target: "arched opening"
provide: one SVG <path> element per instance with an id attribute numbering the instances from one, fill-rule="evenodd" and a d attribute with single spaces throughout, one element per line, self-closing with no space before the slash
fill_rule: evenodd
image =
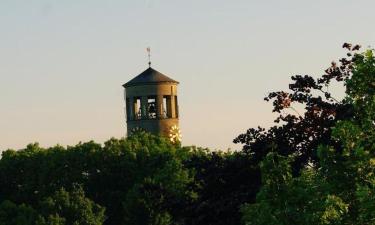
<path id="1" fill-rule="evenodd" d="M 149 119 L 156 119 L 157 115 L 157 111 L 156 96 L 148 96 L 147 103 L 147 115 Z"/>
<path id="2" fill-rule="evenodd" d="M 166 95 L 164 96 L 163 97 L 163 109 L 162 114 L 163 118 L 172 118 L 171 101 L 171 97 L 170 95 Z"/>
<path id="3" fill-rule="evenodd" d="M 134 119 L 137 120 L 142 118 L 142 112 L 141 101 L 141 97 L 134 97 L 133 102 L 133 109 Z"/>

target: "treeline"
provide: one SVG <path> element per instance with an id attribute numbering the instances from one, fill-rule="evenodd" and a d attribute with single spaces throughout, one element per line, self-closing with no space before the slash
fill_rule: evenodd
<path id="1" fill-rule="evenodd" d="M 60 146 L 44 149 L 37 144 L 28 145 L 26 149 L 15 151 L 9 150 L 4 152 L 0 161 L 0 196 L 2 203 L 0 207 L 0 224 L 76 224 L 127 224 L 208 224 L 216 221 L 220 224 L 229 224 L 239 220 L 238 205 L 254 199 L 255 195 L 249 192 L 249 188 L 259 186 L 259 179 L 255 183 L 254 176 L 255 172 L 246 156 L 241 153 L 232 153 L 210 152 L 204 149 L 174 145 L 167 140 L 147 133 L 141 132 L 126 139 L 111 139 L 102 146 L 93 142 L 83 143 L 66 149 Z"/>
<path id="2" fill-rule="evenodd" d="M 163 138 L 140 132 L 125 139 L 112 139 L 101 145 L 93 142 L 83 143 L 70 147 L 57 146 L 45 149 L 34 143 L 19 151 L 9 150 L 3 152 L 0 162 L 0 225 L 127 225 L 131 224 L 172 225 L 208 224 L 223 225 L 265 225 L 358 224 L 365 225 L 375 224 L 375 63 L 374 50 L 370 49 L 358 54 L 360 46 L 345 43 L 343 47 L 348 50 L 347 56 L 334 63 L 318 78 L 306 75 L 294 75 L 288 91 L 271 92 L 264 100 L 273 102 L 274 110 L 278 115 L 274 126 L 268 129 L 252 128 L 237 137 L 233 142 L 243 144 L 242 152 L 212 152 L 207 149 L 179 146 Z M 334 82 L 341 85 L 347 90 L 344 99 L 337 99 L 328 87 Z M 296 104 L 303 105 L 304 111 L 300 112 L 294 108 Z"/>

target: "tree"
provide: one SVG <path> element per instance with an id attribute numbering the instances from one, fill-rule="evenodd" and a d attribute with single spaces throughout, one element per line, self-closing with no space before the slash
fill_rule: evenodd
<path id="1" fill-rule="evenodd" d="M 348 211 L 348 204 L 338 196 L 331 192 L 329 183 L 322 182 L 322 177 L 313 168 L 304 169 L 299 177 L 292 177 L 292 172 L 290 164 L 291 158 L 287 157 L 281 156 L 274 152 L 270 152 L 261 163 L 262 171 L 262 187 L 260 191 L 257 195 L 256 203 L 244 204 L 241 209 L 243 215 L 243 222 L 247 225 L 269 225 L 274 224 L 289 225 L 303 225 L 316 224 L 320 225 L 329 224 L 343 224 L 344 217 Z"/>
<path id="2" fill-rule="evenodd" d="M 267 102 L 273 100 L 273 112 L 280 113 L 275 121 L 276 125 L 267 130 L 261 127 L 248 129 L 246 133 L 239 135 L 233 142 L 243 144 L 243 151 L 250 155 L 255 164 L 259 163 L 267 154 L 273 146 L 277 146 L 277 152 L 282 155 L 297 154 L 292 167 L 293 172 L 296 173 L 308 163 L 313 164 L 318 163 L 317 158 L 317 147 L 322 144 L 339 146 L 338 143 L 331 138 L 331 129 L 337 121 L 347 119 L 353 116 L 353 107 L 349 102 L 343 101 L 338 101 L 329 90 L 329 86 L 334 80 L 345 87 L 345 82 L 351 74 L 353 54 L 359 49 L 359 45 L 352 46 L 346 43 L 344 47 L 349 49 L 348 57 L 340 59 L 340 65 L 334 62 L 331 65 L 320 78 L 316 79 L 308 75 L 298 75 L 292 76 L 293 83 L 289 85 L 290 92 L 283 91 L 271 92 L 265 99 Z M 297 112 L 294 105 L 300 105 L 304 107 L 304 113 Z"/>
<path id="3" fill-rule="evenodd" d="M 332 138 L 332 128 L 337 121 L 347 119 L 353 117 L 353 106 L 350 102 L 340 101 L 336 99 L 329 89 L 331 83 L 336 82 L 344 86 L 352 68 L 352 57 L 360 46 L 346 44 L 343 46 L 349 50 L 347 57 L 340 59 L 340 65 L 334 62 L 331 65 L 322 76 L 316 79 L 308 75 L 298 75 L 292 76 L 292 82 L 289 86 L 289 91 L 282 91 L 272 92 L 264 99 L 267 101 L 273 101 L 273 112 L 279 113 L 275 121 L 275 125 L 268 129 L 260 127 L 247 129 L 246 133 L 240 135 L 234 139 L 235 143 L 243 144 L 243 153 L 248 156 L 250 164 L 254 167 L 256 172 L 253 176 L 253 180 L 258 181 L 260 176 L 260 164 L 270 152 L 275 152 L 282 156 L 294 156 L 291 162 L 291 170 L 293 176 L 298 176 L 306 166 L 319 166 L 318 149 L 319 145 L 329 145 L 335 148 L 340 148 L 340 143 L 336 140 Z M 248 191 L 254 197 L 261 186 L 260 182 L 255 183 L 259 185 L 248 186 Z M 303 112 L 298 112 L 295 107 L 298 105 L 303 108 Z M 254 202 L 250 200 L 249 203 Z"/>
<path id="4" fill-rule="evenodd" d="M 35 222 L 38 216 L 37 212 L 31 207 L 24 204 L 18 205 L 10 201 L 6 200 L 7 201 L 3 201 L 0 205 L 0 225 L 35 225 Z"/>
<path id="5" fill-rule="evenodd" d="M 342 104 L 350 105 L 352 117 L 337 121 L 331 132 L 332 146 L 323 142 L 317 149 L 317 158 L 319 163 L 315 166 L 303 168 L 300 176 L 291 177 L 291 160 L 298 156 L 281 157 L 277 152 L 269 153 L 262 163 L 262 180 L 263 186 L 258 194 L 256 203 L 244 205 L 242 209 L 245 224 L 299 224 L 374 224 L 375 218 L 375 174 L 375 134 L 374 130 L 375 118 L 375 63 L 374 50 L 369 50 L 362 54 L 354 54 L 350 60 L 344 62 L 345 66 L 339 68 L 336 73 L 343 78 L 346 88 L 346 96 Z M 344 47 L 351 48 L 350 44 L 345 44 Z"/>
<path id="6" fill-rule="evenodd" d="M 197 199 L 189 203 L 186 209 L 186 224 L 198 224 L 235 225 L 240 224 L 241 216 L 239 209 L 242 204 L 255 200 L 255 195 L 260 185 L 260 174 L 257 167 L 252 164 L 249 156 L 240 152 L 229 152 L 211 151 L 208 149 L 192 148 L 190 156 L 184 163 L 189 170 L 194 171 L 194 182 L 189 185 L 197 194 Z"/>
<path id="7" fill-rule="evenodd" d="M 35 209 L 39 209 L 41 199 L 45 199 L 45 207 L 47 202 L 54 203 L 56 198 L 63 204 L 63 199 L 74 199 L 79 197 L 79 191 L 74 191 L 77 185 L 81 187 L 87 199 L 82 199 L 82 204 L 94 205 L 98 204 L 106 208 L 106 218 L 105 224 L 138 224 L 137 213 L 142 213 L 149 216 L 150 221 L 156 221 L 160 215 L 166 215 L 174 221 L 183 221 L 187 202 L 193 201 L 196 195 L 193 190 L 189 189 L 188 185 L 193 182 L 193 172 L 183 166 L 183 161 L 189 157 L 189 148 L 182 148 L 171 143 L 165 138 L 143 132 L 124 139 L 111 139 L 102 146 L 92 141 L 67 147 L 57 146 L 49 148 L 42 148 L 37 144 L 30 144 L 24 149 L 17 151 L 10 150 L 4 151 L 0 160 L 0 201 L 9 200 L 18 205 L 25 204 Z M 58 213 L 59 215 L 43 213 L 44 222 L 48 224 L 59 224 L 70 223 L 71 219 L 65 215 Z M 56 205 L 55 208 L 64 207 L 68 210 L 75 211 L 72 205 Z M 77 219 L 81 213 L 77 207 Z M 145 204 L 140 204 L 139 199 L 143 199 Z M 50 204 L 51 212 L 55 209 Z M 140 209 L 135 212 L 132 207 Z"/>
<path id="8" fill-rule="evenodd" d="M 124 220 L 125 224 L 151 224 L 155 225 L 174 224 L 183 224 L 184 220 L 184 209 L 187 202 L 192 200 L 195 196 L 194 191 L 188 189 L 188 185 L 193 181 L 193 176 L 191 172 L 183 166 L 183 161 L 187 158 L 190 150 L 186 148 L 181 148 L 177 145 L 174 145 L 167 140 L 147 133 L 139 133 L 128 138 L 128 143 L 133 146 L 132 150 L 135 157 L 136 168 L 135 169 L 135 180 L 123 199 L 124 215 Z"/>
<path id="9" fill-rule="evenodd" d="M 105 211 L 103 207 L 95 203 L 91 200 L 85 197 L 84 191 L 81 187 L 77 187 L 70 192 L 68 192 L 63 188 L 58 191 L 52 196 L 45 199 L 40 203 L 40 210 L 42 215 L 43 215 L 39 222 L 40 225 L 58 224 L 65 225 L 102 225 L 105 219 L 104 211 Z"/>
<path id="10" fill-rule="evenodd" d="M 102 225 L 104 221 L 104 208 L 96 204 L 91 200 L 85 197 L 83 190 L 81 188 L 77 188 L 70 193 L 62 189 L 56 192 L 54 195 L 41 200 L 37 208 L 35 209 L 30 206 L 23 203 L 18 205 L 8 200 L 3 201 L 0 205 L 0 224 L 3 225 Z"/>

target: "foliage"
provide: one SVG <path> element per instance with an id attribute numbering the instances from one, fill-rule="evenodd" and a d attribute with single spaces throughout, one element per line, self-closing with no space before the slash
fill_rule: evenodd
<path id="1" fill-rule="evenodd" d="M 104 221 L 104 208 L 96 204 L 92 201 L 86 198 L 82 189 L 79 188 L 74 190 L 70 193 L 62 189 L 58 191 L 52 196 L 46 198 L 40 201 L 39 205 L 35 209 L 30 206 L 23 203 L 18 205 L 8 200 L 3 201 L 0 205 L 0 224 L 9 225 L 85 225 L 102 225 Z"/>
<path id="2" fill-rule="evenodd" d="M 69 225 L 69 224 L 76 225 L 102 225 L 105 219 L 104 212 L 104 208 L 95 203 L 91 200 L 85 197 L 83 189 L 79 187 L 80 188 L 74 188 L 72 192 L 68 192 L 64 189 L 58 190 L 54 195 L 43 200 L 40 204 L 40 208 L 41 214 L 46 216 L 41 218 L 41 220 L 38 225 L 46 224 L 46 225 L 50 224 Z"/>
<path id="3" fill-rule="evenodd" d="M 262 187 L 257 196 L 256 203 L 244 205 L 242 211 L 244 224 L 351 224 L 374 224 L 375 218 L 374 212 L 375 208 L 375 170 L 375 137 L 374 133 L 375 115 L 375 65 L 374 50 L 369 50 L 362 54 L 354 54 L 350 60 L 342 60 L 343 65 L 338 68 L 333 65 L 332 71 L 336 71 L 336 76 L 344 80 L 347 94 L 342 104 L 351 105 L 351 117 L 339 120 L 331 130 L 331 139 L 333 144 L 321 143 L 317 150 L 317 158 L 320 164 L 310 167 L 305 167 L 302 171 L 300 176 L 292 177 L 290 164 L 297 156 L 282 157 L 277 153 L 269 153 L 262 163 Z M 275 157 L 282 160 L 271 160 Z M 343 46 L 350 48 L 349 44 Z"/>
<path id="4" fill-rule="evenodd" d="M 273 152 L 268 154 L 262 164 L 262 187 L 260 191 L 257 195 L 256 203 L 248 204 L 244 204 L 241 209 L 243 216 L 243 220 L 246 225 L 257 224 L 263 225 L 278 224 L 290 225 L 297 224 L 305 225 L 312 224 L 341 224 L 342 217 L 348 210 L 348 205 L 339 197 L 330 193 L 326 183 L 322 183 L 320 178 L 312 168 L 303 170 L 301 176 L 296 177 L 292 177 L 290 164 L 291 158 L 284 157 Z"/>
<path id="5" fill-rule="evenodd" d="M 3 201 L 0 205 L 0 225 L 34 225 L 38 215 L 36 211 L 31 207 L 24 204 L 18 205 L 17 205 L 10 201 Z"/>
<path id="6" fill-rule="evenodd" d="M 321 77 L 316 79 L 308 75 L 296 75 L 291 77 L 293 82 L 289 86 L 289 91 L 283 91 L 271 92 L 265 99 L 267 102 L 273 100 L 273 112 L 279 113 L 275 121 L 276 125 L 267 130 L 261 127 L 248 129 L 246 133 L 239 135 L 233 142 L 243 144 L 243 151 L 248 153 L 256 164 L 263 160 L 273 146 L 277 146 L 275 151 L 284 156 L 293 154 L 297 155 L 294 160 L 292 169 L 295 174 L 308 163 L 313 164 L 318 163 L 317 150 L 319 145 L 332 145 L 339 148 L 339 144 L 331 138 L 331 129 L 337 121 L 347 119 L 353 116 L 353 106 L 350 102 L 344 101 L 338 101 L 330 91 L 328 86 L 335 81 L 343 86 L 351 74 L 353 55 L 360 47 L 359 45 L 351 46 L 344 45 L 349 49 L 348 58 L 341 58 L 339 66 L 334 61 Z M 297 105 L 304 107 L 304 112 L 301 113 L 296 110 Z"/>
<path id="7" fill-rule="evenodd" d="M 196 201 L 191 202 L 186 209 L 187 224 L 205 224 L 228 225 L 236 225 L 240 223 L 241 215 L 239 211 L 239 207 L 246 202 L 254 201 L 256 193 L 260 184 L 260 178 L 258 168 L 253 166 L 250 159 L 247 155 L 240 152 L 211 152 L 207 149 L 193 148 L 191 152 L 191 157 L 185 161 L 185 166 L 195 172 L 195 180 L 191 188 L 197 193 L 197 197 Z"/>
<path id="8" fill-rule="evenodd" d="M 183 161 L 188 158 L 188 149 L 173 145 L 166 139 L 143 132 L 121 140 L 111 139 L 102 146 L 93 142 L 81 143 L 66 148 L 59 146 L 46 149 L 42 148 L 37 144 L 28 145 L 26 149 L 17 151 L 11 150 L 3 152 L 0 162 L 0 201 L 8 200 L 18 204 L 26 204 L 36 209 L 40 204 L 41 199 L 45 199 L 43 205 L 51 210 L 64 207 L 69 216 L 67 217 L 57 212 L 57 216 L 52 215 L 49 220 L 51 224 L 64 224 L 80 218 L 84 221 L 90 210 L 101 215 L 101 208 L 94 205 L 98 204 L 106 208 L 106 219 L 105 224 L 142 224 L 138 219 L 137 214 L 147 215 L 145 224 L 161 224 L 156 222 L 159 217 L 174 219 L 172 221 L 181 221 L 184 214 L 184 204 L 195 195 L 193 191 L 187 189 L 187 185 L 193 182 L 192 173 L 183 166 Z M 80 190 L 72 192 L 64 190 L 74 190 L 77 185 L 81 186 L 89 199 L 85 200 L 81 199 L 86 207 L 81 207 L 76 201 L 73 206 L 68 203 L 72 197 L 79 197 Z M 96 223 L 102 222 L 100 215 Z M 61 203 L 54 202 L 56 197 Z"/>

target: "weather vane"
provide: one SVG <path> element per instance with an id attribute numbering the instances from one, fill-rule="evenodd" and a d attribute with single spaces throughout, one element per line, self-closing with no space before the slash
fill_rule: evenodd
<path id="1" fill-rule="evenodd" d="M 151 58 L 150 60 L 151 54 L 150 55 L 151 50 L 150 47 L 147 47 L 148 57 L 148 63 L 150 68 L 151 66 Z"/>

